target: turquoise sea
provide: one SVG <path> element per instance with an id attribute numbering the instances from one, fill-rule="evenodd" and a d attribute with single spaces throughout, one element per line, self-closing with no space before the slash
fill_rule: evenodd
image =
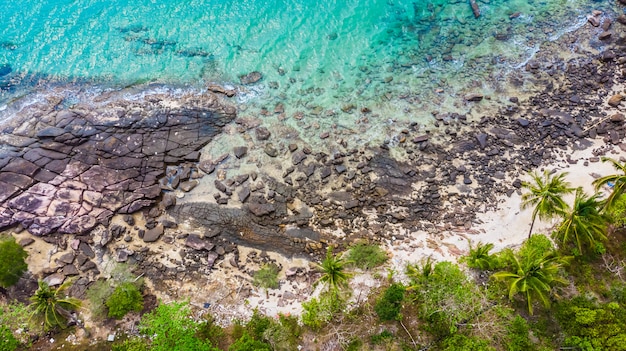
<path id="1" fill-rule="evenodd" d="M 543 43 L 584 25 L 591 10 L 610 6 L 604 2 L 587 0 L 478 0 L 482 16 L 475 18 L 467 0 L 438 0 L 325 0 L 309 1 L 265 0 L 21 0 L 4 1 L 0 13 L 0 101 L 0 110 L 6 109 L 6 104 L 24 97 L 34 89 L 45 89 L 46 84 L 69 84 L 86 89 L 108 89 L 148 83 L 198 89 L 210 82 L 238 85 L 240 76 L 253 71 L 262 72 L 263 80 L 242 89 L 237 102 L 253 107 L 247 112 L 254 115 L 263 106 L 272 112 L 277 103 L 284 104 L 286 117 L 300 114 L 307 123 L 322 127 L 335 124 L 355 125 L 360 107 L 367 107 L 374 112 L 370 120 L 377 120 L 381 125 L 397 119 L 424 119 L 437 105 L 464 112 L 457 96 L 471 92 L 505 95 L 506 75 L 521 69 Z M 292 118 L 287 123 L 300 130 L 304 122 Z"/>

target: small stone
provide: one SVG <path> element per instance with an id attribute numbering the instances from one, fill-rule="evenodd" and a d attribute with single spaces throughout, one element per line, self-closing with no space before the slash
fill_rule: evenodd
<path id="1" fill-rule="evenodd" d="M 269 139 L 271 135 L 270 131 L 265 127 L 262 127 L 262 126 L 255 129 L 257 140 L 262 141 Z"/>
<path id="2" fill-rule="evenodd" d="M 240 147 L 235 147 L 233 150 L 235 157 L 239 159 L 246 155 L 248 148 L 244 146 L 238 146 Z"/>
<path id="3" fill-rule="evenodd" d="M 471 93 L 473 94 L 466 95 L 465 98 L 466 101 L 474 102 L 478 102 L 484 99 L 484 95 L 477 93 Z"/>
<path id="4" fill-rule="evenodd" d="M 188 192 L 195 188 L 199 183 L 198 181 L 194 180 L 190 181 L 188 181 L 182 182 L 179 186 L 180 189 L 185 192 Z"/>
<path id="5" fill-rule="evenodd" d="M 256 70 L 245 75 L 239 76 L 240 80 L 243 85 L 253 84 L 257 82 L 262 79 L 262 74 Z"/>
<path id="6" fill-rule="evenodd" d="M 609 98 L 608 103 L 610 106 L 615 107 L 619 106 L 624 97 L 623 95 L 619 94 L 615 94 Z"/>
<path id="7" fill-rule="evenodd" d="M 330 133 L 326 131 L 326 132 L 321 133 L 320 135 L 320 139 L 327 139 L 330 135 Z"/>
<path id="8" fill-rule="evenodd" d="M 147 230 L 143 236 L 143 241 L 146 242 L 153 242 L 157 241 L 164 231 L 164 228 L 162 224 L 160 224 L 155 227 L 151 229 Z"/>
<path id="9" fill-rule="evenodd" d="M 588 21 L 591 25 L 595 27 L 599 27 L 600 25 L 600 20 L 595 16 L 588 16 Z"/>
<path id="10" fill-rule="evenodd" d="M 62 273 L 66 276 L 71 276 L 78 275 L 79 273 L 78 269 L 72 264 L 68 264 L 63 267 Z"/>
<path id="11" fill-rule="evenodd" d="M 274 146 L 272 143 L 267 143 L 264 148 L 264 152 L 269 156 L 271 157 L 275 157 L 278 155 L 278 151 Z"/>

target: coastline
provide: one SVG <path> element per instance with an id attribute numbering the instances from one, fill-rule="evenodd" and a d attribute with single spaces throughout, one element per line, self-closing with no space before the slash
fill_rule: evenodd
<path id="1" fill-rule="evenodd" d="M 106 274 L 105 264 L 121 259 L 120 252 L 126 252 L 128 262 L 137 262 L 150 282 L 151 290 L 166 302 L 186 297 L 198 308 L 210 300 L 209 311 L 222 323 L 249 316 L 255 306 L 268 315 L 280 313 L 299 314 L 301 302 L 316 294 L 311 285 L 317 276 L 308 262 L 315 262 L 330 244 L 345 248 L 350 241 L 367 238 L 387 248 L 391 256 L 390 268 L 400 275 L 404 265 L 429 256 L 439 260 L 454 260 L 467 251 L 467 240 L 495 243 L 497 249 L 520 244 L 526 237 L 531 213 L 519 209 L 519 188 L 514 183 L 525 178 L 524 171 L 531 169 L 557 169 L 571 172 L 568 178 L 574 186 L 589 186 L 592 173 L 606 174 L 612 169 L 596 160 L 599 155 L 607 153 L 618 158 L 623 154 L 624 121 L 606 122 L 617 135 L 598 133 L 602 125 L 595 127 L 597 138 L 590 138 L 587 128 L 602 119 L 619 112 L 620 108 L 607 105 L 608 98 L 625 90 L 622 84 L 614 84 L 613 79 L 621 80 L 617 58 L 604 61 L 606 49 L 596 50 L 584 44 L 596 40 L 598 30 L 587 25 L 547 46 L 563 46 L 559 51 L 549 48 L 537 53 L 538 69 L 530 62 L 522 76 L 547 88 L 494 110 L 482 109 L 479 101 L 463 101 L 475 106 L 466 118 L 441 111 L 433 116 L 433 126 L 407 125 L 394 126 L 397 137 L 394 143 L 382 143 L 358 149 L 359 145 L 351 145 L 341 129 L 328 129 L 329 135 L 321 140 L 325 147 L 304 142 L 291 128 L 269 128 L 270 136 L 259 138 L 259 128 L 264 126 L 264 120 L 241 116 L 222 127 L 222 133 L 207 142 L 197 160 L 189 161 L 202 176 L 192 190 L 184 191 L 174 186 L 170 192 L 178 203 L 167 212 L 153 216 L 146 210 L 133 214 L 133 226 L 123 214 L 112 216 L 108 225 L 93 230 L 89 239 L 77 241 L 93 246 L 96 271 Z M 269 255 L 261 257 L 262 250 L 238 247 L 226 242 L 242 232 L 242 224 L 217 218 L 206 224 L 178 211 L 184 204 L 194 209 L 197 203 L 225 216 L 232 210 L 241 210 L 234 215 L 280 234 L 272 240 L 283 238 L 309 259 L 302 258 L 276 254 L 259 244 Z M 29 266 L 35 275 L 52 275 L 64 270 L 66 264 L 59 258 L 73 250 L 74 237 L 65 236 L 65 249 L 59 240 L 44 236 L 28 246 Z M 282 290 L 271 290 L 269 299 L 250 284 L 250 276 L 261 262 L 275 261 L 281 265 Z M 156 242 L 146 243 L 137 232 L 151 219 L 156 222 L 170 221 L 177 225 L 164 230 Z M 570 55 L 570 36 L 578 37 L 579 51 L 591 50 L 570 61 L 558 59 L 563 51 Z M 216 248 L 196 250 L 187 242 L 192 234 L 208 241 Z M 376 286 L 376 280 L 365 274 L 354 283 L 356 292 Z M 112 231 L 114 225 L 124 228 L 122 233 L 101 246 L 104 233 Z M 207 252 L 217 252 L 219 246 L 224 252 L 216 257 L 207 271 Z M 219 234 L 211 238 L 205 226 L 221 225 Z M 551 223 L 538 223 L 535 233 L 550 229 Z M 91 280 L 100 276 L 92 270 L 81 276 Z M 587 95 L 589 81 L 593 81 L 597 90 Z M 235 155 L 237 146 L 247 148 L 240 158 Z M 229 200 L 227 204 L 219 205 L 216 193 Z M 216 181 L 224 183 L 227 191 L 216 190 Z M 22 231 L 15 236 L 21 240 L 31 236 Z M 251 203 L 266 211 L 250 210 Z M 316 163 L 313 172 L 308 175 L 310 163 Z M 593 107 L 588 117 L 581 111 Z M 175 101 L 162 106 L 174 109 Z M 216 163 L 225 152 L 229 157 Z M 250 192 L 242 201 L 240 193 Z"/>

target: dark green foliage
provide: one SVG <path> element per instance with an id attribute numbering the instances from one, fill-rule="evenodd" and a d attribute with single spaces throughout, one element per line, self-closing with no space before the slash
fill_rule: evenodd
<path id="1" fill-rule="evenodd" d="M 622 227 L 626 226 L 626 196 L 620 196 L 614 203 L 612 206 L 608 208 L 606 212 L 611 221 L 616 227 Z"/>
<path id="2" fill-rule="evenodd" d="M 506 346 L 506 350 L 511 351 L 531 351 L 535 349 L 535 348 L 530 339 L 529 334 L 529 328 L 528 324 L 525 319 L 518 315 L 510 322 L 512 323 L 507 327 Z"/>
<path id="3" fill-rule="evenodd" d="M 568 257 L 560 257 L 553 251 L 541 256 L 539 250 L 532 251 L 525 251 L 515 254 L 510 250 L 507 250 L 502 254 L 507 257 L 505 261 L 514 263 L 508 269 L 494 274 L 493 277 L 503 281 L 507 284 L 509 291 L 508 295 L 511 300 L 519 293 L 523 295 L 526 301 L 529 313 L 533 315 L 533 300 L 538 299 L 543 303 L 545 307 L 549 307 L 550 303 L 549 297 L 553 287 L 557 284 L 567 284 L 567 281 L 561 275 L 563 266 L 568 263 Z"/>
<path id="4" fill-rule="evenodd" d="M 209 314 L 205 314 L 202 319 L 198 324 L 198 328 L 196 336 L 201 339 L 210 341 L 214 345 L 218 345 L 224 336 L 225 334 L 223 328 L 216 324 L 213 316 Z"/>
<path id="5" fill-rule="evenodd" d="M 380 319 L 384 321 L 394 320 L 398 319 L 402 305 L 402 302 L 404 297 L 405 289 L 404 285 L 398 283 L 394 283 L 387 288 L 384 292 L 380 299 L 376 303 L 374 309 Z"/>
<path id="6" fill-rule="evenodd" d="M 604 204 L 604 208 L 609 210 L 615 207 L 617 203 L 622 197 L 626 189 L 626 163 L 620 163 L 616 160 L 608 157 L 602 157 L 602 162 L 610 162 L 617 171 L 621 173 L 607 176 L 596 179 L 593 183 L 597 191 L 603 186 L 609 183 L 613 184 L 612 190 Z"/>
<path id="7" fill-rule="evenodd" d="M 489 251 L 493 249 L 494 245 L 492 243 L 484 244 L 480 242 L 475 246 L 473 246 L 470 241 L 470 250 L 468 256 L 463 257 L 462 260 L 467 263 L 468 267 L 481 270 L 492 270 L 500 268 L 500 263 L 497 255 L 489 254 Z"/>
<path id="8" fill-rule="evenodd" d="M 195 337 L 199 327 L 198 323 L 194 321 L 188 303 L 184 302 L 174 302 L 169 304 L 161 304 L 152 312 L 143 316 L 140 323 L 139 329 L 141 333 L 151 338 L 150 350 L 155 351 L 184 351 L 188 350 L 207 351 L 217 351 L 218 349 L 213 347 L 209 341 Z"/>
<path id="9" fill-rule="evenodd" d="M 269 345 L 263 342 L 256 340 L 248 334 L 249 333 L 244 332 L 243 336 L 230 346 L 228 350 L 231 351 L 272 351 Z"/>
<path id="10" fill-rule="evenodd" d="M 534 256 L 536 255 L 543 256 L 553 252 L 555 250 L 554 246 L 549 238 L 542 234 L 536 234 L 525 241 L 520 248 L 518 252 L 518 256 L 523 259 L 529 256 Z"/>
<path id="11" fill-rule="evenodd" d="M 447 351 L 495 351 L 496 349 L 490 346 L 488 341 L 484 340 L 474 337 L 469 337 L 462 334 L 455 334 L 446 338 L 441 342 L 442 346 L 442 350 Z"/>
<path id="12" fill-rule="evenodd" d="M 131 283 L 123 283 L 115 288 L 111 296 L 107 299 L 105 304 L 108 308 L 108 316 L 114 318 L 119 319 L 125 316 L 128 312 L 133 311 L 140 312 L 143 307 L 143 296 L 137 287 Z"/>
<path id="13" fill-rule="evenodd" d="M 556 316 L 562 327 L 566 335 L 564 346 L 589 351 L 602 350 L 621 351 L 626 350 L 626 312 L 622 306 L 615 302 L 611 302 L 602 304 L 581 297 L 577 297 L 571 300 L 562 302 L 558 306 Z"/>
<path id="14" fill-rule="evenodd" d="M 7 288 L 17 283 L 19 279 L 28 268 L 25 260 L 28 255 L 26 251 L 17 243 L 13 237 L 4 238 L 0 237 L 0 287 Z"/>
<path id="15" fill-rule="evenodd" d="M 362 269 L 367 270 L 377 267 L 385 263 L 388 259 L 386 252 L 376 245 L 372 245 L 363 243 L 359 243 L 350 248 L 347 258 L 350 263 L 355 266 Z"/>
<path id="16" fill-rule="evenodd" d="M 318 282 L 320 282 L 326 285 L 329 291 L 332 291 L 332 295 L 337 295 L 339 289 L 347 287 L 351 274 L 347 272 L 346 266 L 348 262 L 338 255 L 333 255 L 332 247 L 329 246 L 325 257 L 318 267 L 322 274 Z"/>
<path id="17" fill-rule="evenodd" d="M 262 314 L 255 309 L 252 316 L 250 320 L 246 325 L 245 328 L 249 336 L 257 340 L 262 340 L 264 332 L 272 325 L 273 321 L 272 319 Z"/>
<path id="18" fill-rule="evenodd" d="M 599 193 L 589 196 L 583 192 L 582 188 L 578 188 L 575 195 L 574 204 L 566 213 L 563 221 L 559 227 L 553 234 L 560 247 L 564 249 L 573 245 L 581 255 L 584 251 L 594 250 L 596 247 L 596 242 L 600 242 L 606 240 L 605 232 L 610 219 L 608 216 L 600 211 L 604 202 L 599 197 Z"/>
<path id="19" fill-rule="evenodd" d="M 352 339 L 345 348 L 346 351 L 358 351 L 362 349 L 363 343 L 360 339 Z"/>
<path id="20" fill-rule="evenodd" d="M 383 344 L 393 338 L 393 334 L 389 331 L 384 329 L 381 333 L 373 335 L 370 338 L 372 344 L 377 345 Z"/>
<path id="21" fill-rule="evenodd" d="M 37 318 L 41 320 L 45 328 L 49 328 L 58 327 L 65 328 L 67 324 L 67 320 L 73 310 L 77 310 L 81 304 L 80 300 L 65 296 L 64 292 L 71 284 L 71 280 L 66 280 L 62 285 L 55 289 L 51 287 L 46 283 L 42 281 L 38 281 L 38 288 L 30 299 L 32 303 L 30 306 L 33 312 L 33 317 Z"/>
<path id="22" fill-rule="evenodd" d="M 7 326 L 0 324 L 0 351 L 12 351 L 16 349 L 19 345 L 19 341 L 15 338 L 11 330 Z"/>
<path id="23" fill-rule="evenodd" d="M 566 194 L 572 193 L 574 189 L 570 187 L 570 183 L 563 179 L 567 173 L 553 174 L 546 170 L 542 175 L 536 172 L 529 173 L 532 178 L 532 182 L 522 182 L 522 187 L 529 190 L 522 195 L 522 209 L 533 207 L 531 227 L 529 233 L 529 238 L 531 237 L 533 226 L 537 217 L 543 220 L 550 219 L 556 216 L 562 216 L 567 210 L 567 205 L 561 197 Z"/>
<path id="24" fill-rule="evenodd" d="M 471 319 L 477 314 L 484 302 L 483 294 L 476 285 L 470 282 L 465 274 L 460 270 L 458 266 L 450 262 L 441 262 L 436 264 L 432 270 L 411 266 L 407 267 L 407 275 L 412 279 L 410 290 L 419 307 L 419 317 L 428 323 L 426 329 L 438 337 L 444 337 L 456 332 L 458 323 Z M 427 270 L 428 274 L 424 274 Z"/>

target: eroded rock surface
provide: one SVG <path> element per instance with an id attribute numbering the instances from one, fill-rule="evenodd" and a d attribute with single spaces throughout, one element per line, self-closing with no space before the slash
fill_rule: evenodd
<path id="1" fill-rule="evenodd" d="M 112 94 L 100 96 L 66 108 L 63 99 L 30 105 L 7 117 L 0 134 L 0 228 L 20 224 L 32 234 L 45 235 L 54 232 L 74 234 L 84 233 L 100 223 L 107 224 L 113 213 L 131 213 L 154 203 L 161 193 L 159 178 L 164 175 L 166 165 L 198 160 L 200 155 L 198 150 L 209 142 L 235 115 L 234 108 L 224 105 L 216 95 L 205 93 L 178 96 L 147 94 L 136 100 L 124 100 Z"/>

